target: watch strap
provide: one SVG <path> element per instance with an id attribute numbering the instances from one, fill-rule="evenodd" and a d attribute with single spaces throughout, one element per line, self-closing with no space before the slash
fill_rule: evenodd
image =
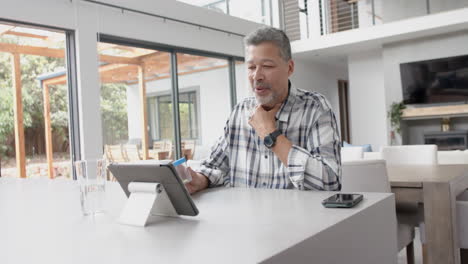
<path id="1" fill-rule="evenodd" d="M 276 140 L 276 138 L 283 133 L 278 129 L 273 132 L 269 134 L 272 139 L 274 139 L 275 142 Z"/>

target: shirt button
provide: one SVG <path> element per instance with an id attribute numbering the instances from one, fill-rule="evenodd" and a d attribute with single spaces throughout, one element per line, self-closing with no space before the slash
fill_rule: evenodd
<path id="1" fill-rule="evenodd" d="M 266 155 L 263 157 L 266 159 L 269 157 Z"/>
<path id="2" fill-rule="evenodd" d="M 266 186 L 266 184 L 267 183 L 263 182 L 263 186 Z"/>

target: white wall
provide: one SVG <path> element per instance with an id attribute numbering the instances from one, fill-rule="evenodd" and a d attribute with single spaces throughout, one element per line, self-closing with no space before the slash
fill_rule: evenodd
<path id="1" fill-rule="evenodd" d="M 358 145 L 367 144 L 372 144 L 373 150 L 378 150 L 380 146 L 387 145 L 387 129 L 385 96 L 383 63 L 381 50 L 374 50 L 366 52 L 358 53 L 349 56 L 348 60 L 349 82 L 349 97 L 351 142 Z"/>
<path id="2" fill-rule="evenodd" d="M 102 157 L 102 137 L 99 102 L 100 92 L 98 68 L 96 32 L 147 41 L 239 56 L 243 56 L 242 38 L 234 35 L 196 27 L 136 13 L 126 12 L 112 8 L 99 6 L 88 2 L 63 0 L 2 0 L 0 11 L 0 19 L 7 19 L 16 21 L 75 30 L 76 36 L 78 83 L 80 127 L 80 139 L 82 154 L 82 158 L 95 158 Z M 142 0 L 127 1 L 121 0 L 102 0 L 105 2 L 151 13 L 159 14 L 243 34 L 253 30 L 258 24 L 171 0 L 162 0 L 158 1 Z"/>
<path id="3" fill-rule="evenodd" d="M 254 94 L 249 83 L 246 71 L 247 67 L 244 61 L 242 64 L 237 64 L 235 68 L 236 68 L 236 91 L 237 103 L 241 102 L 245 98 L 254 96 Z"/>
<path id="4" fill-rule="evenodd" d="M 141 117 L 143 116 L 141 109 L 140 91 L 138 85 L 133 85 L 131 86 L 127 86 L 126 92 L 127 96 L 127 105 L 128 135 L 128 139 L 136 139 L 134 138 L 142 139 L 142 123 L 143 121 Z"/>
<path id="5" fill-rule="evenodd" d="M 348 75 L 346 67 L 346 61 L 342 67 L 331 66 L 322 63 L 306 62 L 295 58 L 295 71 L 290 79 L 296 87 L 306 90 L 318 92 L 324 95 L 328 99 L 337 118 L 338 126 L 340 125 L 339 117 L 338 83 L 338 80 L 348 80 Z"/>

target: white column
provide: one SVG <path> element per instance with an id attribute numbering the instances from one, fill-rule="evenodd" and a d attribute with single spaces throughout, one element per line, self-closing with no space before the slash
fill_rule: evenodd
<path id="1" fill-rule="evenodd" d="M 97 36 L 99 17 L 98 8 L 87 3 L 81 3 L 77 1 L 75 8 L 76 33 L 77 71 L 79 110 L 79 116 L 81 156 L 82 159 L 92 159 L 101 158 L 103 155 L 102 133 L 100 107 L 100 85 L 98 67 Z"/>

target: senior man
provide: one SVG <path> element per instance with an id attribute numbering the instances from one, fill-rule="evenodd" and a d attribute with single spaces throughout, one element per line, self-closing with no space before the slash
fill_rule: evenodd
<path id="1" fill-rule="evenodd" d="M 213 147 L 210 157 L 203 161 L 200 168 L 195 171 L 191 170 L 192 181 L 185 185 L 191 194 L 209 187 L 223 185 L 229 187 L 243 187 L 310 190 L 339 190 L 341 186 L 340 138 L 334 113 L 324 96 L 315 92 L 298 89 L 288 80 L 294 71 L 294 62 L 291 55 L 290 41 L 283 31 L 270 27 L 262 27 L 245 37 L 246 55 L 249 82 L 255 97 L 247 98 L 238 104 L 231 113 L 224 129 L 224 133 Z"/>

